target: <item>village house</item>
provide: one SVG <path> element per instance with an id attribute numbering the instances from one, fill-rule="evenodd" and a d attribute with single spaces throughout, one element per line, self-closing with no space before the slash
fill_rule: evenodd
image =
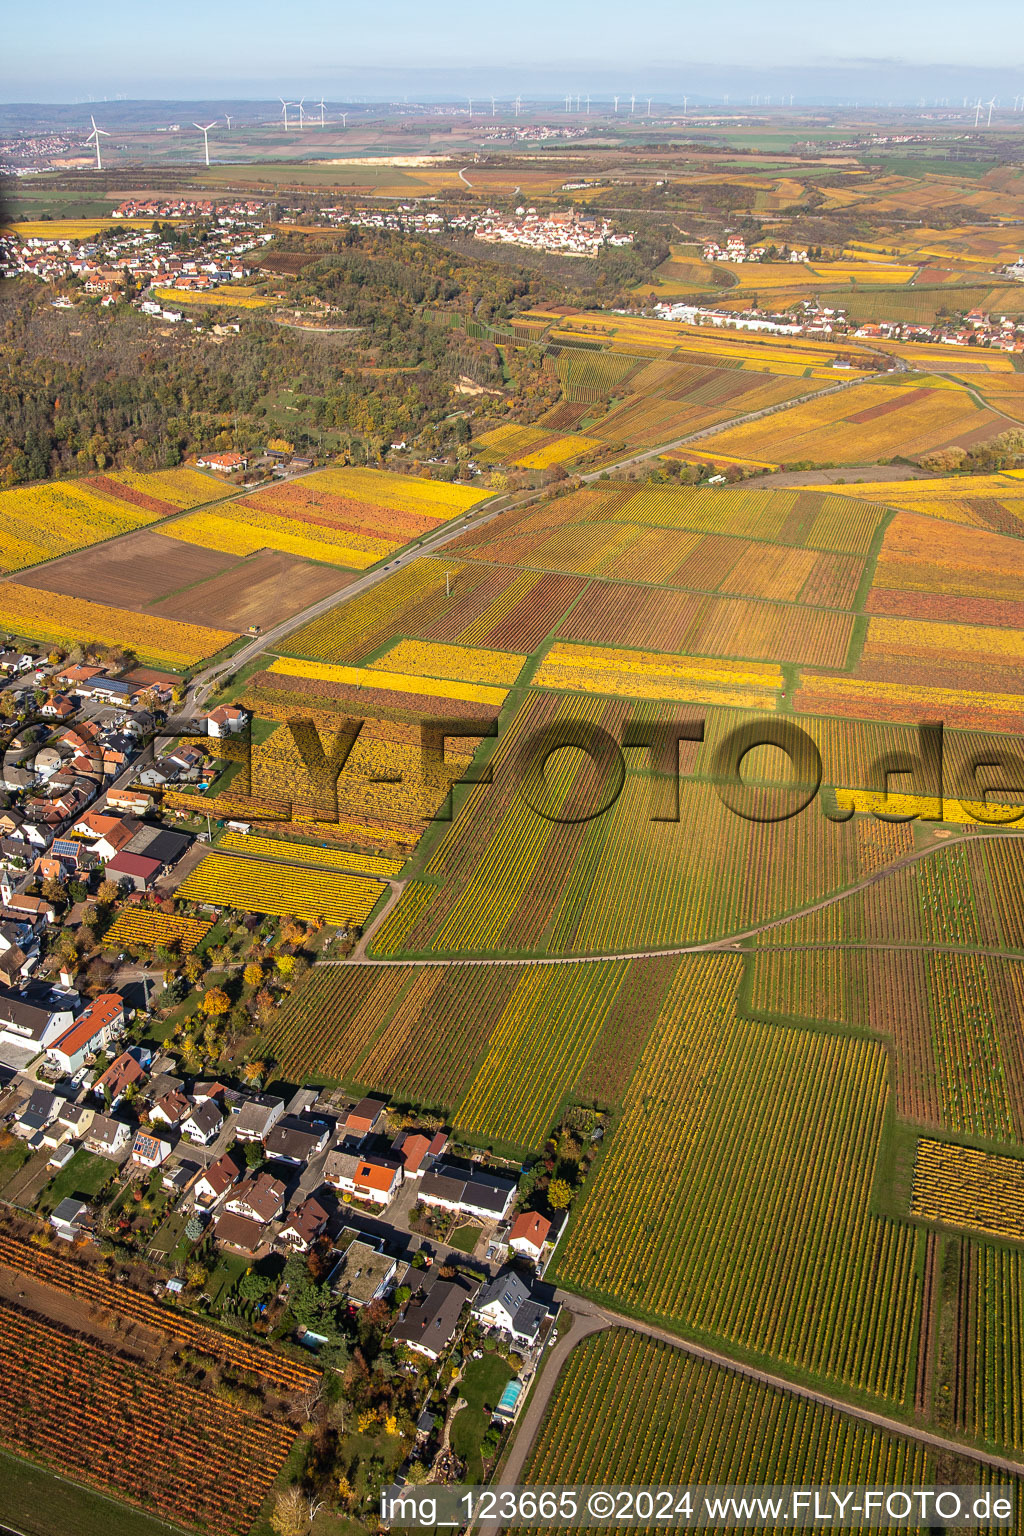
<path id="1" fill-rule="evenodd" d="M 115 1108 L 124 1098 L 130 1086 L 140 1088 L 146 1079 L 148 1067 L 152 1059 L 152 1053 L 140 1046 L 131 1046 L 117 1057 L 93 1085 L 92 1092 L 95 1097 L 109 1101 L 109 1108 Z"/>
<path id="2" fill-rule="evenodd" d="M 401 1165 L 393 1160 L 376 1157 L 363 1158 L 340 1151 L 332 1151 L 324 1163 L 324 1179 L 342 1193 L 381 1207 L 388 1205 L 402 1183 Z"/>
<path id="3" fill-rule="evenodd" d="M 535 1263 L 539 1263 L 551 1228 L 550 1220 L 533 1211 L 520 1213 L 513 1223 L 509 1233 L 508 1246 L 510 1251 Z"/>
<path id="4" fill-rule="evenodd" d="M 108 1048 L 123 1030 L 125 1018 L 123 997 L 117 993 L 104 993 L 93 1000 L 68 1030 L 62 1033 L 47 1050 L 48 1060 L 70 1076 L 79 1071 L 88 1057 Z"/>
<path id="5" fill-rule="evenodd" d="M 239 733 L 243 730 L 249 718 L 245 710 L 231 705 L 222 705 L 211 711 L 206 718 L 207 733 L 210 737 L 219 738 Z"/>
<path id="6" fill-rule="evenodd" d="M 206 1145 L 215 1139 L 223 1124 L 223 1118 L 219 1108 L 213 1099 L 207 1099 L 193 1106 L 179 1124 L 180 1131 L 191 1140 Z"/>
<path id="7" fill-rule="evenodd" d="M 259 1221 L 226 1210 L 213 1222 L 213 1236 L 218 1245 L 228 1248 L 246 1257 L 254 1257 L 266 1239 L 264 1227 Z"/>
<path id="8" fill-rule="evenodd" d="M 50 1217 L 50 1222 L 58 1236 L 67 1241 L 74 1241 L 82 1232 L 88 1220 L 89 1214 L 88 1206 L 84 1202 L 68 1197 L 59 1202 Z"/>
<path id="9" fill-rule="evenodd" d="M 237 452 L 224 452 L 204 455 L 195 459 L 198 468 L 208 468 L 220 473 L 232 473 L 240 470 L 244 471 L 248 464 L 248 457 Z"/>
<path id="10" fill-rule="evenodd" d="M 85 1141 L 86 1150 L 99 1155 L 113 1158 L 128 1146 L 132 1133 L 131 1127 L 125 1122 L 101 1113 L 95 1114 L 86 1134 Z"/>
<path id="11" fill-rule="evenodd" d="M 336 1250 L 340 1256 L 337 1264 L 327 1277 L 327 1282 L 333 1294 L 357 1307 L 368 1305 L 373 1301 L 387 1295 L 391 1289 L 397 1273 L 398 1261 L 384 1251 L 383 1241 L 357 1232 L 352 1228 L 345 1228 L 340 1236 Z"/>
<path id="12" fill-rule="evenodd" d="M 306 1252 L 325 1227 L 329 1218 L 328 1213 L 315 1198 L 309 1197 L 292 1211 L 280 1229 L 278 1236 L 280 1243 L 297 1252 Z"/>
<path id="13" fill-rule="evenodd" d="M 344 1128 L 345 1134 L 358 1140 L 363 1140 L 378 1128 L 387 1107 L 386 1102 L 369 1097 L 365 1097 L 352 1108 L 347 1117 Z"/>
<path id="14" fill-rule="evenodd" d="M 264 1147 L 268 1158 L 300 1166 L 326 1147 L 331 1135 L 332 1127 L 328 1122 L 304 1116 L 285 1116 L 273 1127 L 264 1139 Z"/>
<path id="15" fill-rule="evenodd" d="M 465 1306 L 473 1301 L 477 1290 L 477 1284 L 460 1274 L 453 1280 L 434 1279 L 422 1301 L 408 1306 L 402 1319 L 392 1330 L 393 1340 L 435 1361 L 449 1348 L 457 1333 Z"/>
<path id="16" fill-rule="evenodd" d="M 448 1144 L 448 1135 L 441 1131 L 430 1137 L 421 1132 L 409 1130 L 401 1133 L 392 1144 L 391 1152 L 401 1162 L 404 1178 L 418 1178 L 431 1168 Z"/>
<path id="17" fill-rule="evenodd" d="M 151 1170 L 161 1165 L 172 1149 L 169 1142 L 160 1137 L 139 1131 L 135 1135 L 131 1151 L 131 1162 L 144 1169 Z"/>
<path id="18" fill-rule="evenodd" d="M 232 1153 L 226 1152 L 199 1175 L 193 1186 L 193 1192 L 196 1205 L 201 1209 L 208 1209 L 219 1202 L 223 1197 L 239 1180 L 243 1171 L 242 1164 Z"/>
<path id="19" fill-rule="evenodd" d="M 426 1204 L 491 1221 L 500 1221 L 506 1216 L 514 1201 L 517 1185 L 476 1166 L 469 1170 L 463 1170 L 450 1165 L 442 1164 L 422 1177 L 418 1199 Z"/>
<path id="20" fill-rule="evenodd" d="M 192 1108 L 190 1101 L 179 1089 L 172 1089 L 157 1100 L 152 1106 L 149 1117 L 152 1122 L 170 1127 L 178 1126 Z"/>
<path id="21" fill-rule="evenodd" d="M 232 1128 L 237 1139 L 247 1141 L 263 1141 L 284 1114 L 285 1103 L 283 1099 L 269 1095 L 257 1095 L 242 1100 Z"/>
<path id="22" fill-rule="evenodd" d="M 22 995 L 0 996 L 0 1045 L 26 1047 L 38 1052 L 48 1048 L 73 1025 L 74 1019 L 72 1004 L 62 998 L 42 995 L 34 1000 Z"/>
<path id="23" fill-rule="evenodd" d="M 286 1190 L 283 1183 L 265 1171 L 248 1177 L 239 1185 L 230 1199 L 225 1202 L 225 1209 L 234 1214 L 264 1224 L 274 1220 L 279 1216 L 283 1208 Z"/>
<path id="24" fill-rule="evenodd" d="M 528 1348 L 536 1344 L 541 1325 L 548 1315 L 548 1308 L 532 1300 L 528 1285 L 514 1270 L 505 1270 L 482 1289 L 473 1306 L 473 1316 L 485 1326 L 492 1326 L 509 1335 L 517 1346 Z"/>

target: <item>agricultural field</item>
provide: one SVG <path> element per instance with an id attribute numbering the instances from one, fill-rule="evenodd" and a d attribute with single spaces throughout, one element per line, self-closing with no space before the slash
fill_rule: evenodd
<path id="1" fill-rule="evenodd" d="M 162 912 L 132 904 L 122 907 L 104 937 L 107 947 L 133 946 L 171 949 L 184 956 L 192 953 L 210 930 L 213 924 L 181 915 Z"/>
<path id="2" fill-rule="evenodd" d="M 842 1416 L 827 1407 L 766 1387 L 687 1355 L 666 1343 L 613 1328 L 583 1340 L 569 1355 L 522 1478 L 538 1485 L 582 1483 L 778 1484 L 826 1481 L 841 1485 L 927 1485 L 932 1472 L 930 1455 L 917 1444 Z"/>
<path id="3" fill-rule="evenodd" d="M 772 417 L 717 433 L 712 451 L 757 464 L 849 464 L 874 463 L 897 454 L 915 459 L 942 447 L 969 447 L 998 436 L 1006 427 L 1002 418 L 978 405 L 967 390 L 889 381 L 882 383 L 865 383 L 842 393 L 793 407 Z"/>
<path id="4" fill-rule="evenodd" d="M 547 432 L 537 427 L 507 425 L 496 428 L 481 435 L 474 443 L 474 454 L 477 461 L 486 464 L 510 464 L 522 468 L 543 470 L 556 465 L 569 464 L 589 456 L 606 445 L 602 440 L 578 434 L 562 434 Z"/>
<path id="5" fill-rule="evenodd" d="M 253 1375 L 283 1393 L 303 1390 L 318 1381 L 321 1373 L 314 1365 L 293 1361 L 286 1356 L 204 1324 L 189 1313 L 161 1305 L 147 1295 L 66 1258 L 60 1253 L 42 1248 L 5 1233 L 0 1233 L 0 1258 L 5 1265 L 73 1299 L 84 1307 L 91 1307 L 160 1335 L 165 1335 L 200 1354 L 225 1363 L 234 1370 Z"/>
<path id="6" fill-rule="evenodd" d="M 917 1146 L 911 1205 L 911 1213 L 930 1222 L 987 1233 L 998 1238 L 1024 1239 L 1024 1163 L 1019 1159 L 987 1154 L 970 1147 L 921 1138 Z"/>
<path id="7" fill-rule="evenodd" d="M 185 468 L 145 474 L 123 471 L 72 481 L 59 481 L 0 491 L 0 573 L 13 572 L 139 529 L 163 517 L 206 502 L 216 502 L 229 490 L 201 472 Z"/>
<path id="8" fill-rule="evenodd" d="M 218 839 L 217 848 L 270 860 L 373 876 L 383 879 L 392 878 L 401 873 L 403 861 L 350 852 L 346 850 L 235 832 L 228 830 Z"/>
<path id="9" fill-rule="evenodd" d="M 173 288 L 153 288 L 153 297 L 164 304 L 202 305 L 217 308 L 228 308 L 248 310 L 265 308 L 275 304 L 275 300 L 255 293 L 253 289 L 238 285 L 224 284 L 214 289 L 204 291 Z"/>
<path id="10" fill-rule="evenodd" d="M 280 485 L 273 485 L 232 501 L 229 507 L 177 519 L 161 531 L 176 539 L 230 555 L 245 556 L 267 549 L 360 571 L 452 518 L 463 515 L 490 493 L 381 471 L 348 467 L 320 470 Z"/>
<path id="11" fill-rule="evenodd" d="M 179 622 L 209 625 L 238 632 L 257 622 L 264 627 L 287 618 L 310 603 L 343 589 L 355 575 L 326 564 L 316 564 L 272 549 L 242 558 L 179 541 L 171 543 L 152 526 L 76 554 L 60 557 L 22 573 L 24 586 L 73 598 L 88 591 L 90 600 L 136 613 Z"/>
<path id="12" fill-rule="evenodd" d="M 617 1101 L 642 1048 L 647 1027 L 636 1011 L 664 993 L 674 963 L 640 960 L 537 967 L 451 965 L 384 968 L 314 968 L 263 1030 L 267 1046 L 286 1074 L 393 1094 L 447 1114 L 460 1133 L 479 1143 L 531 1151 L 540 1148 L 562 1102 L 581 1094 L 604 1108 Z"/>
<path id="13" fill-rule="evenodd" d="M 124 610 L 79 597 L 67 596 L 57 605 L 45 593 L 30 586 L 9 581 L 0 583 L 0 626 L 15 634 L 67 646 L 95 641 L 132 650 L 141 662 L 181 670 L 219 651 L 236 639 L 235 633 Z"/>
<path id="14" fill-rule="evenodd" d="M 704 957 L 683 961 L 630 1086 L 617 1131 L 557 1253 L 557 1278 L 621 1309 L 636 1310 L 696 1337 L 724 1342 L 748 1356 L 781 1363 L 836 1386 L 902 1404 L 911 1390 L 920 1293 L 918 1233 L 868 1212 L 868 1199 L 889 1093 L 886 1053 L 877 1042 L 744 1022 L 735 1010 L 743 963 L 738 957 Z M 771 1307 L 760 1305 L 770 1276 Z"/>
<path id="15" fill-rule="evenodd" d="M 321 920 L 335 927 L 362 925 L 385 888 L 379 881 L 342 872 L 322 871 L 210 852 L 178 888 L 178 898 L 200 904 L 280 916 L 292 916 L 311 921 Z"/>
<path id="16" fill-rule="evenodd" d="M 295 1432 L 190 1387 L 175 1382 L 78 1339 L 73 1335 L 0 1303 L 0 1361 L 8 1378 L 17 1374 L 18 1395 L 6 1397 L 0 1413 L 5 1443 L 56 1468 L 74 1467 L 82 1480 L 178 1522 L 223 1536 L 246 1531 L 289 1451 Z"/>

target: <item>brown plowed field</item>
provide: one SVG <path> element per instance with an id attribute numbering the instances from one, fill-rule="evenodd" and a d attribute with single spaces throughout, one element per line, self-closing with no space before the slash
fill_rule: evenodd
<path id="1" fill-rule="evenodd" d="M 333 567 L 320 566 L 283 552 L 268 550 L 243 558 L 166 538 L 153 530 L 145 529 L 119 539 L 60 558 L 21 575 L 25 584 L 45 591 L 79 597 L 136 612 L 150 612 L 161 617 L 241 631 L 258 622 L 264 628 L 290 617 L 328 593 L 341 590 L 353 577 Z"/>
<path id="2" fill-rule="evenodd" d="M 230 568 L 196 586 L 152 603 L 152 611 L 163 617 L 194 623 L 214 624 L 227 629 L 242 630 L 255 623 L 268 627 L 290 617 L 329 593 L 342 590 L 355 576 L 334 567 L 316 565 L 284 552 L 267 550 L 233 563 Z M 165 539 L 161 543 L 179 542 Z"/>
<path id="3" fill-rule="evenodd" d="M 64 557 L 19 575 L 24 584 L 39 589 L 82 598 L 140 612 L 165 594 L 223 572 L 238 564 L 237 557 L 170 540 L 148 529 Z M 212 611 L 206 610 L 205 624 L 216 623 Z"/>

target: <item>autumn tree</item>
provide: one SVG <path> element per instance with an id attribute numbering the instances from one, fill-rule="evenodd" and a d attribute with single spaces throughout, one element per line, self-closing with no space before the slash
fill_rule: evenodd
<path id="1" fill-rule="evenodd" d="M 276 1536 L 304 1536 L 309 1528 L 309 1515 L 307 1503 L 298 1487 L 293 1486 L 278 1492 L 270 1519 L 271 1526 Z"/>
<path id="2" fill-rule="evenodd" d="M 553 1210 L 564 1210 L 569 1204 L 572 1197 L 572 1189 L 566 1180 L 557 1178 L 550 1181 L 547 1192 L 548 1202 Z"/>
<path id="3" fill-rule="evenodd" d="M 212 1018 L 218 1018 L 228 1013 L 231 1006 L 230 998 L 224 989 L 219 987 L 211 987 L 205 993 L 202 1000 L 202 1007 L 205 1014 Z"/>

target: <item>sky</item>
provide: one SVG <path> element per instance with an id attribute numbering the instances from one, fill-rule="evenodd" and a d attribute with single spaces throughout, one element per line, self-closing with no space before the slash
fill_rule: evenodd
<path id="1" fill-rule="evenodd" d="M 691 0 L 515 0 L 506 7 L 484 0 L 392 0 L 376 5 L 308 0 L 286 7 L 277 0 L 248 0 L 243 7 L 193 0 L 158 6 L 153 0 L 43 0 L 42 12 L 32 4 L 9 7 L 0 68 L 0 101 L 67 102 L 122 95 L 135 99 L 269 98 L 297 92 L 330 100 L 437 95 L 468 89 L 546 91 L 555 97 L 570 89 L 650 91 L 677 98 L 685 91 L 791 90 L 805 99 L 853 95 L 934 95 L 1024 89 L 1024 39 L 1020 0 Z"/>

